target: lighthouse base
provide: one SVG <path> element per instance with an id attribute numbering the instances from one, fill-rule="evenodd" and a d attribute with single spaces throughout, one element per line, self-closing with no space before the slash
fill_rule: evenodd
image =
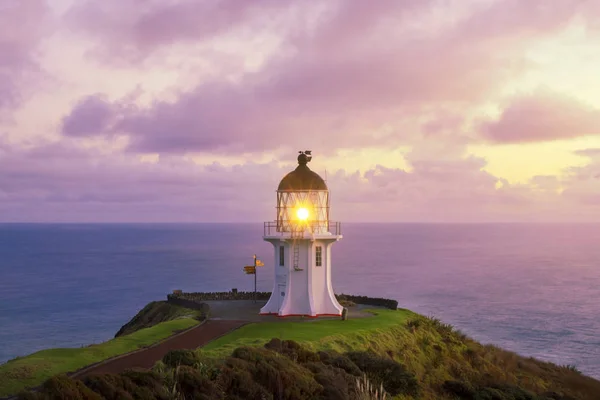
<path id="1" fill-rule="evenodd" d="M 334 294 L 331 281 L 331 246 L 342 236 L 330 235 L 329 236 L 311 239 L 274 238 L 268 237 L 263 238 L 274 245 L 275 253 L 275 277 L 271 297 L 265 306 L 260 310 L 260 314 L 267 315 L 276 315 L 281 317 L 302 316 L 308 317 L 331 316 L 341 316 L 343 308 L 337 300 Z"/>

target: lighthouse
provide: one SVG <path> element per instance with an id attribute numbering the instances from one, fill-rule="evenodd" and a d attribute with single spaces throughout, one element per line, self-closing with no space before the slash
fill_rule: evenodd
<path id="1" fill-rule="evenodd" d="M 273 289 L 269 300 L 260 311 L 261 314 L 275 314 L 281 316 L 340 316 L 343 308 L 336 299 L 332 286 L 331 248 L 333 244 L 342 238 L 340 223 L 330 221 L 330 212 L 329 191 L 325 181 L 307 165 L 312 159 L 311 151 L 299 151 L 298 166 L 281 180 L 277 190 L 276 221 L 265 222 L 263 239 L 273 245 L 275 263 Z"/>

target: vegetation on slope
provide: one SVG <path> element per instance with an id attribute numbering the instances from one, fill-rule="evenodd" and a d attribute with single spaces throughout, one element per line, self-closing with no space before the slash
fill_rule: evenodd
<path id="1" fill-rule="evenodd" d="M 63 376 L 50 379 L 40 393 L 22 394 L 21 399 L 44 399 L 63 398 L 68 391 L 70 399 L 192 399 L 369 399 L 382 398 L 381 391 L 390 399 L 502 399 L 544 400 L 597 399 L 600 392 L 600 382 L 584 376 L 571 367 L 562 367 L 517 355 L 492 346 L 481 345 L 438 320 L 419 316 L 407 311 L 376 310 L 377 316 L 360 320 L 265 324 L 249 325 L 212 343 L 204 349 L 195 351 L 172 351 L 150 372 L 132 371 L 117 375 L 105 374 L 90 377 L 78 383 Z M 275 336 L 297 340 L 266 339 Z M 378 390 L 378 395 L 363 392 Z"/>
<path id="2" fill-rule="evenodd" d="M 199 310 L 195 310 L 171 304 L 165 301 L 155 301 L 148 304 L 141 310 L 126 324 L 122 326 L 120 330 L 116 333 L 115 338 L 121 336 L 128 335 L 141 329 L 151 327 L 159 323 L 182 318 L 199 318 L 201 314 Z"/>
<path id="3" fill-rule="evenodd" d="M 119 337 L 103 343 L 80 348 L 59 348 L 40 351 L 25 357 L 16 358 L 0 366 L 0 396 L 8 396 L 26 388 L 41 384 L 45 380 L 57 374 L 72 372 L 89 365 L 154 344 L 166 338 L 179 331 L 192 327 L 199 322 L 195 319 L 187 318 L 164 322 L 150 328 L 142 329 L 130 335 Z"/>
<path id="4" fill-rule="evenodd" d="M 330 349 L 340 351 L 363 349 L 375 344 L 373 341 L 378 334 L 388 332 L 391 328 L 404 326 L 409 319 L 420 317 L 416 313 L 403 309 L 395 310 L 378 309 L 369 311 L 377 315 L 373 317 L 349 319 L 345 321 L 335 320 L 314 320 L 303 322 L 269 322 L 249 324 L 215 340 L 203 347 L 201 351 L 211 357 L 224 357 L 230 355 L 234 349 L 243 346 L 262 346 L 274 337 L 284 340 L 294 340 L 313 350 L 326 350 Z"/>

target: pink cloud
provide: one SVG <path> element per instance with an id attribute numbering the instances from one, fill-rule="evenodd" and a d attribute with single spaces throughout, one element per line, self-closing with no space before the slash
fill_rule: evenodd
<path id="1" fill-rule="evenodd" d="M 131 151 L 180 153 L 194 151 L 234 153 L 294 148 L 307 141 L 315 146 L 335 142 L 341 147 L 370 145 L 398 146 L 418 132 L 399 129 L 385 135 L 375 136 L 371 134 L 384 124 L 401 125 L 404 121 L 422 116 L 435 104 L 474 104 L 487 98 L 505 79 L 521 72 L 524 68 L 514 50 L 521 40 L 491 52 L 488 45 L 496 32 L 487 32 L 478 37 L 470 35 L 470 20 L 432 36 L 401 29 L 401 22 L 425 17 L 433 2 L 391 2 L 385 1 L 366 9 L 356 2 L 335 2 L 335 7 L 312 30 L 303 30 L 300 23 L 283 46 L 292 50 L 290 56 L 273 58 L 259 72 L 247 75 L 239 83 L 233 84 L 217 80 L 203 84 L 183 94 L 174 102 L 157 101 L 149 108 L 131 108 L 115 116 L 116 123 L 106 129 L 111 133 L 117 132 L 131 137 Z M 81 136 L 98 131 L 94 126 L 105 117 L 74 111 L 67 117 L 73 130 L 63 126 L 63 133 L 73 136 Z M 181 33 L 181 41 L 191 37 L 186 31 Z M 95 111 L 102 113 L 113 106 L 107 105 Z M 174 3 L 173 7 L 187 7 L 189 3 Z M 175 18 L 178 13 L 166 13 L 165 18 Z M 160 47 L 160 41 L 155 37 L 150 43 Z M 272 140 L 284 133 L 285 141 Z M 491 18 L 495 16 L 484 9 L 483 15 Z M 124 19 L 130 22 L 130 15 L 126 13 Z M 143 49 L 146 55 L 153 46 Z M 169 37 L 176 37 L 174 30 Z"/>
<path id="2" fill-rule="evenodd" d="M 479 129 L 484 137 L 494 142 L 503 143 L 536 142 L 556 140 L 596 134 L 600 134 L 600 110 L 594 109 L 571 98 L 558 94 L 546 92 L 539 92 L 515 98 L 503 111 L 499 119 L 495 120 L 480 121 Z"/>
<path id="3" fill-rule="evenodd" d="M 572 167 L 567 170 L 568 174 L 563 183 L 565 189 L 562 194 L 563 198 L 577 204 L 595 208 L 600 207 L 600 149 L 594 148 L 577 151 L 577 154 L 588 157 L 590 161 L 587 165 L 580 167 Z M 588 222 L 595 220 L 592 217 Z"/>
<path id="4" fill-rule="evenodd" d="M 134 0 L 110 0 L 99 2 L 92 0 L 78 1 L 65 15 L 65 22 L 80 33 L 88 35 L 97 40 L 96 54 L 113 64 L 114 58 L 122 58 L 131 62 L 140 62 L 152 53 L 175 43 L 207 40 L 246 24 L 256 19 L 269 18 L 272 12 L 278 12 L 289 8 L 293 3 L 274 0 L 260 0 L 244 2 L 233 0 L 213 0 L 209 1 L 177 0 L 168 2 L 153 0 L 144 1 Z"/>
<path id="5" fill-rule="evenodd" d="M 332 191 L 334 220 L 461 222 L 579 219 L 584 215 L 571 210 L 586 210 L 585 220 L 600 219 L 600 208 L 590 200 L 600 191 L 597 150 L 581 151 L 591 159 L 587 167 L 571 170 L 566 178 L 537 177 L 528 185 L 513 185 L 486 172 L 484 159 L 464 156 L 469 137 L 462 132 L 467 109 L 493 97 L 507 80 L 529 69 L 523 50 L 535 40 L 561 30 L 577 16 L 593 22 L 593 13 L 584 16 L 574 1 L 558 0 L 552 7 L 539 0 L 472 3 L 467 16 L 434 32 L 423 29 L 434 22 L 429 16 L 454 13 L 441 2 L 381 0 L 376 2 L 342 1 L 328 2 L 325 10 L 312 21 L 314 3 L 267 0 L 240 2 L 233 0 L 216 2 L 139 0 L 78 1 L 66 18 L 77 26 L 76 33 L 93 35 L 92 49 L 100 49 L 104 62 L 125 61 L 128 68 L 157 61 L 153 57 L 173 44 L 196 46 L 218 38 L 243 39 L 246 33 L 267 30 L 281 39 L 281 48 L 256 72 L 248 73 L 232 83 L 223 76 L 190 88 L 170 102 L 157 98 L 147 107 L 127 98 L 112 102 L 99 93 L 83 97 L 63 119 L 61 142 L 24 149 L 0 143 L 0 220 L 59 221 L 257 221 L 273 218 L 274 189 L 288 168 L 242 161 L 233 167 L 218 164 L 198 165 L 178 156 L 183 153 L 227 154 L 276 153 L 279 159 L 293 161 L 295 150 L 309 146 L 315 150 L 314 170 L 322 170 L 318 161 L 342 148 L 378 147 L 383 148 L 412 147 L 405 159 L 411 170 L 379 167 L 358 173 L 349 159 L 345 170 L 329 171 L 328 184 Z M 483 121 L 480 127 L 485 137 L 495 142 L 534 141 L 579 135 L 597 125 L 596 111 L 558 95 L 538 94 L 513 100 L 498 121 Z M 81 137 L 128 135 L 130 152 L 107 154 L 79 147 Z M 20 66 L 34 65 L 31 53 L 40 37 L 35 35 L 10 50 L 11 79 Z M 138 162 L 135 153 L 160 152 L 160 161 L 155 164 Z"/>
<path id="6" fill-rule="evenodd" d="M 7 107 L 14 107 L 21 102 L 25 90 L 23 86 L 36 78 L 41 69 L 34 58 L 34 51 L 46 32 L 49 15 L 49 8 L 44 0 L 23 0 L 21 1 L 8 1 L 0 4 L 0 109 Z"/>
<path id="7" fill-rule="evenodd" d="M 104 133 L 111 123 L 115 113 L 115 108 L 107 100 L 103 95 L 91 95 L 80 100 L 67 117 L 63 118 L 63 134 L 73 136 L 82 136 L 100 134 Z"/>
<path id="8" fill-rule="evenodd" d="M 37 145 L 27 149 L 3 145 L 0 155 L 0 221 L 119 221 L 224 222 L 269 220 L 274 218 L 275 189 L 279 181 L 293 166 L 282 168 L 275 163 L 260 164 L 245 162 L 232 166 L 216 164 L 198 165 L 176 156 L 162 156 L 157 164 L 141 163 L 134 157 L 121 154 L 108 155 L 77 146 L 74 142 L 64 141 Z M 405 157 L 411 166 L 410 172 L 402 169 L 379 167 L 361 173 L 353 171 L 350 162 L 346 170 L 329 171 L 327 183 L 332 193 L 332 219 L 345 221 L 414 222 L 554 221 L 561 220 L 600 220 L 600 206 L 589 201 L 600 191 L 600 180 L 592 177 L 600 171 L 598 162 L 572 172 L 570 176 L 557 182 L 555 177 L 538 177 L 532 182 L 534 186 L 512 185 L 505 181 L 502 189 L 496 189 L 497 178 L 481 169 L 485 166 L 484 160 L 473 157 L 462 159 L 459 154 L 440 160 L 433 156 L 428 160 L 418 151 Z M 323 156 L 319 151 L 310 167 L 321 173 Z M 557 185 L 566 189 L 562 196 L 556 191 Z M 294 152 L 288 152 L 285 159 L 294 160 Z"/>

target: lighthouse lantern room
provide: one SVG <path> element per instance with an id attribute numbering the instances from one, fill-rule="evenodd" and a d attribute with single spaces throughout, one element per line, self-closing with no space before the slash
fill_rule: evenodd
<path id="1" fill-rule="evenodd" d="M 261 310 L 261 314 L 276 314 L 280 316 L 308 316 L 341 315 L 343 308 L 336 299 L 332 286 L 331 275 L 331 248 L 334 243 L 342 238 L 340 223 L 330 221 L 329 191 L 325 182 L 318 174 L 310 170 L 307 165 L 312 160 L 311 151 L 300 151 L 297 168 L 282 179 L 277 190 L 277 215 L 275 221 L 265 222 L 263 239 L 273 244 L 274 250 L 275 266 L 273 291 L 269 300 Z"/>

